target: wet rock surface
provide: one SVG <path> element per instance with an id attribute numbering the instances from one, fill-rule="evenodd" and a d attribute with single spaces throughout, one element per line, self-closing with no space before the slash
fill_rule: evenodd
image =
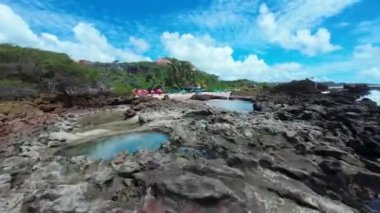
<path id="1" fill-rule="evenodd" d="M 155 152 L 139 152 L 135 154 L 122 154 L 109 161 L 94 161 L 82 156 L 68 158 L 53 155 L 50 146 L 70 143 L 70 140 L 64 140 L 48 133 L 58 126 L 61 130 L 75 125 L 75 119 L 68 117 L 44 131 L 37 133 L 26 139 L 15 140 L 4 148 L 0 157 L 0 212 L 202 212 L 370 212 L 364 202 L 375 198 L 380 192 L 380 108 L 368 100 L 357 102 L 353 95 L 343 92 L 324 95 L 316 93 L 298 96 L 275 94 L 258 96 L 253 98 L 259 101 L 263 111 L 246 114 L 220 110 L 197 103 L 186 103 L 167 100 L 139 100 L 134 102 L 131 107 L 139 118 L 141 128 L 165 131 L 170 135 L 170 141 Z"/>

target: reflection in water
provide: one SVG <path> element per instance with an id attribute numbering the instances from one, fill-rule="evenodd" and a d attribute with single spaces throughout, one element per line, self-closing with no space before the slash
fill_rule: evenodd
<path id="1" fill-rule="evenodd" d="M 65 150 L 61 150 L 60 155 L 67 156 L 73 156 L 86 155 L 90 158 L 96 160 L 98 159 L 109 160 L 118 154 L 124 152 L 133 153 L 137 151 L 144 150 L 152 151 L 158 149 L 162 144 L 168 140 L 168 136 L 164 134 L 156 132 L 145 132 L 141 133 L 134 133 L 123 135 L 114 136 L 97 140 L 99 141 L 90 142 L 74 147 Z"/>
<path id="2" fill-rule="evenodd" d="M 231 111 L 244 112 L 252 112 L 253 110 L 253 105 L 252 103 L 248 101 L 236 100 L 221 100 L 217 99 L 219 100 L 210 100 L 206 102 L 207 105 L 224 109 Z"/>

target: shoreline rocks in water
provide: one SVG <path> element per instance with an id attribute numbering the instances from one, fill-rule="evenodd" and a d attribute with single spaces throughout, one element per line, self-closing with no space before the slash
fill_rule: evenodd
<path id="1" fill-rule="evenodd" d="M 369 89 L 368 85 L 364 84 L 344 84 L 343 89 L 345 89 L 349 91 L 349 92 L 360 93 L 365 93 L 369 92 L 370 88 Z"/>
<path id="2" fill-rule="evenodd" d="M 149 129 L 165 128 L 170 136 L 170 141 L 154 153 L 142 151 L 135 154 L 122 154 L 110 161 L 93 161 L 84 156 L 70 157 L 54 156 L 48 146 L 49 138 L 44 136 L 53 131 L 65 131 L 60 123 L 48 127 L 25 138 L 10 141 L 1 151 L 0 160 L 0 188 L 9 190 L 0 190 L 0 212 L 21 211 L 25 210 L 37 212 L 110 212 L 114 211 L 169 212 L 267 212 L 369 212 L 365 202 L 375 198 L 380 192 L 380 165 L 377 161 L 380 157 L 380 108 L 370 100 L 356 101 L 356 95 L 344 92 L 333 92 L 329 94 L 316 93 L 292 95 L 281 93 L 262 94 L 255 97 L 263 108 L 262 112 L 255 114 L 246 114 L 222 111 L 191 102 L 162 101 L 154 99 L 135 100 L 125 117 L 137 116 L 142 122 L 140 128 Z M 75 126 L 75 119 L 63 117 L 62 122 Z"/>
<path id="3" fill-rule="evenodd" d="M 191 98 L 192 100 L 205 101 L 216 99 L 227 99 L 227 97 L 215 95 L 205 94 L 194 94 Z"/>
<path id="4" fill-rule="evenodd" d="M 296 81 L 294 81 L 277 85 L 272 88 L 271 89 L 272 92 L 277 93 L 295 94 L 300 93 L 306 94 L 313 93 L 319 93 L 323 91 L 327 91 L 329 89 L 326 85 L 312 81 L 308 79 L 304 80 Z"/>

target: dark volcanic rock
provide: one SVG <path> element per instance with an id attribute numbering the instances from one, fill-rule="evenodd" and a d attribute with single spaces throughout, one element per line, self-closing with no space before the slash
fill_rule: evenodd
<path id="1" fill-rule="evenodd" d="M 214 99 L 227 99 L 226 97 L 214 95 L 204 94 L 195 94 L 190 98 L 193 100 L 206 101 Z"/>
<path id="2" fill-rule="evenodd" d="M 124 114 L 124 119 L 126 120 L 135 116 L 136 114 L 136 112 L 132 109 L 128 109 Z"/>
<path id="3" fill-rule="evenodd" d="M 109 105 L 113 106 L 114 105 L 124 105 L 131 104 L 133 102 L 134 98 L 130 97 L 120 97 L 115 99 L 114 99 L 109 102 Z"/>
<path id="4" fill-rule="evenodd" d="M 315 82 L 312 81 L 307 79 L 308 80 L 294 81 L 293 81 L 289 83 L 285 83 L 274 86 L 271 90 L 272 92 L 281 93 L 293 94 L 296 93 L 314 93 L 322 91 L 328 90 L 328 86 Z"/>
<path id="5" fill-rule="evenodd" d="M 259 104 L 261 103 L 255 102 L 253 105 L 254 112 L 255 111 L 259 112 L 263 111 L 263 106 L 261 105 Z"/>
<path id="6" fill-rule="evenodd" d="M 168 95 L 164 95 L 163 99 L 161 100 L 166 101 L 170 100 L 170 97 Z"/>
<path id="7" fill-rule="evenodd" d="M 361 171 L 354 176 L 354 181 L 358 184 L 362 185 L 366 187 L 370 190 L 377 194 L 380 192 L 380 174 L 371 172 Z"/>
<path id="8" fill-rule="evenodd" d="M 342 87 L 345 89 L 349 91 L 349 92 L 360 93 L 367 92 L 371 89 L 367 86 L 369 85 L 363 84 L 346 84 Z"/>

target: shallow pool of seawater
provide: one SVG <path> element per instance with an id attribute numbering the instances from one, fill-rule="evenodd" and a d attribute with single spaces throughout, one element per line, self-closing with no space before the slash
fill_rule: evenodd
<path id="1" fill-rule="evenodd" d="M 253 110 L 253 105 L 252 103 L 248 101 L 236 100 L 224 100 L 214 99 L 216 100 L 212 100 L 206 101 L 206 103 L 207 105 L 231 111 L 244 112 L 246 113 L 254 111 Z"/>
<path id="2" fill-rule="evenodd" d="M 377 103 L 377 105 L 379 105 L 380 107 L 380 90 L 371 90 L 369 94 L 363 97 L 366 98 L 371 99 L 373 101 Z"/>
<path id="3" fill-rule="evenodd" d="M 90 159 L 99 160 L 109 160 L 119 154 L 124 152 L 133 153 L 144 150 L 153 151 L 158 149 L 164 143 L 168 141 L 168 136 L 162 133 L 156 132 L 141 132 L 139 133 L 131 133 L 123 135 L 112 136 L 93 141 L 63 150 L 61 150 L 58 155 L 68 156 L 72 156 L 87 155 Z"/>
<path id="4" fill-rule="evenodd" d="M 367 206 L 373 213 L 379 213 L 380 211 L 380 199 L 376 198 L 378 199 L 374 199 L 369 202 Z"/>

